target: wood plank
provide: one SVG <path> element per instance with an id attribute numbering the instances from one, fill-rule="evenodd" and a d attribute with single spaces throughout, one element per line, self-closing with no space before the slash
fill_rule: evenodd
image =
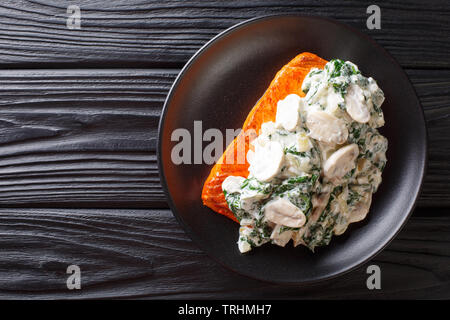
<path id="1" fill-rule="evenodd" d="M 407 70 L 407 73 L 415 88 L 424 110 L 427 123 L 429 148 L 428 149 L 429 154 L 427 172 L 422 193 L 419 201 L 419 205 L 432 207 L 446 206 L 450 206 L 450 197 L 448 196 L 450 192 L 450 163 L 449 159 L 450 155 L 450 71 L 430 70 L 423 72 L 419 70 Z"/>
<path id="2" fill-rule="evenodd" d="M 110 70 L 13 70 L 0 72 L 0 192 L 0 206 L 43 207 L 81 207 L 126 208 L 167 207 L 165 197 L 159 183 L 156 156 L 157 127 L 161 110 L 166 94 L 178 71 L 172 70 L 115 69 Z M 409 70 L 408 73 L 422 102 L 429 125 L 430 147 L 429 167 L 424 190 L 419 202 L 420 206 L 450 206 L 449 192 L 450 165 L 448 161 L 450 141 L 450 71 L 426 70 Z"/>
<path id="3" fill-rule="evenodd" d="M 64 70 L 0 71 L 0 154 L 0 204 L 12 206 L 72 206 L 139 207 L 166 206 L 164 196 L 160 186 L 156 158 L 157 127 L 160 113 L 167 91 L 177 72 L 165 70 Z"/>
<path id="4" fill-rule="evenodd" d="M 312 299 L 335 298 L 374 298 L 395 299 L 418 298 L 450 298 L 450 218 L 411 218 L 406 227 L 388 247 L 372 261 L 360 268 L 340 278 L 320 284 L 305 287 L 281 286 L 248 279 L 225 269 L 214 262 L 198 249 L 185 234 L 168 210 L 18 209 L 0 209 L 0 244 L 2 251 L 0 258 L 0 298 L 145 298 L 214 298 L 218 299 L 261 298 L 305 298 Z M 382 290 L 369 291 L 366 287 L 366 267 L 371 264 L 380 265 L 382 277 Z M 81 267 L 81 290 L 68 291 L 66 287 L 66 268 L 73 264 Z"/>
<path id="5" fill-rule="evenodd" d="M 333 18 L 348 24 L 371 36 L 388 50 L 403 66 L 418 68 L 450 68 L 450 28 L 448 22 L 450 18 L 450 8 L 447 0 L 393 2 L 385 0 L 376 2 L 381 7 L 382 21 L 382 30 L 368 30 L 366 26 L 366 9 L 374 1 L 347 1 L 343 4 L 335 1 L 319 1 L 311 0 L 274 2 L 233 0 L 227 1 L 189 1 L 183 0 L 169 1 L 114 0 L 106 1 L 80 0 L 75 2 L 68 0 L 5 0 L 0 2 L 0 67 L 38 68 L 49 67 L 137 67 L 174 66 L 181 67 L 196 50 L 218 33 L 235 24 L 254 17 L 285 13 L 298 13 Z M 68 29 L 66 25 L 67 7 L 74 3 L 81 8 L 81 30 Z"/>

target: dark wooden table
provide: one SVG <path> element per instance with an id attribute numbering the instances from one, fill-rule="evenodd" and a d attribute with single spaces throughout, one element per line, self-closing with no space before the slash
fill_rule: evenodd
<path id="1" fill-rule="evenodd" d="M 376 2 L 381 8 L 381 30 L 368 30 L 366 9 L 372 1 L 258 1 L 34 0 L 1 0 L 0 5 L 0 239 L 0 298 L 314 298 L 450 298 L 450 42 L 450 4 L 449 0 L 421 1 Z M 336 18 L 368 34 L 389 51 L 404 68 L 414 85 L 425 111 L 429 134 L 429 164 L 425 184 L 416 209 L 405 228 L 389 246 L 370 263 L 338 279 L 307 287 L 280 286 L 247 279 L 224 269 L 209 258 L 191 242 L 168 209 L 159 181 L 156 158 L 157 125 L 167 91 L 180 69 L 197 49 L 219 32 L 243 20 L 262 15 L 293 12 Z M 382 290 L 368 290 L 366 267 L 370 264 L 380 265 L 382 272 Z M 73 263 L 81 268 L 81 290 L 68 290 L 66 268 Z M 67 29 L 67 6 L 77 4 L 81 10 L 81 29 Z"/>

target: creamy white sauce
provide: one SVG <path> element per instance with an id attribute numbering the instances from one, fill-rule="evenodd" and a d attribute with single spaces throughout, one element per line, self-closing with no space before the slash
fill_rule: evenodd
<path id="1" fill-rule="evenodd" d="M 380 107 L 384 100 L 384 95 L 374 79 L 363 77 L 354 63 L 332 59 L 323 70 L 312 69 L 304 80 L 301 88 L 307 95 L 303 98 L 291 93 L 277 103 L 276 122 L 267 122 L 262 125 L 259 136 L 252 141 L 252 148 L 247 155 L 250 173 L 248 177 L 227 177 L 222 185 L 228 205 L 240 221 L 238 248 L 242 253 L 268 242 L 284 247 L 292 238 L 294 245 L 303 244 L 312 250 L 316 247 L 328 244 L 332 236 L 342 234 L 350 223 L 364 219 L 370 208 L 372 196 L 381 182 L 381 174 L 386 162 L 387 139 L 378 133 L 377 128 L 384 125 L 384 117 Z"/>

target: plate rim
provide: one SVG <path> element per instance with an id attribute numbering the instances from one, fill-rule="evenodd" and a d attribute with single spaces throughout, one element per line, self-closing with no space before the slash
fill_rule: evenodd
<path id="1" fill-rule="evenodd" d="M 403 68 L 397 61 L 388 51 L 369 36 L 357 29 L 337 20 L 331 18 L 319 16 L 294 13 L 281 13 L 260 16 L 248 19 L 235 24 L 216 35 L 199 48 L 185 64 L 177 76 L 168 92 L 162 109 L 158 126 L 158 140 L 156 153 L 160 182 L 164 192 L 170 209 L 174 217 L 198 248 L 202 250 L 210 258 L 228 270 L 251 279 L 279 285 L 300 285 L 304 286 L 323 282 L 340 277 L 353 271 L 374 258 L 384 250 L 397 236 L 406 224 L 417 205 L 418 199 L 423 189 L 424 180 L 428 167 L 428 130 L 424 110 L 415 88 L 406 74 Z M 420 116 L 424 131 L 424 135 L 423 154 L 420 162 L 423 164 L 420 170 L 420 181 L 416 185 L 414 199 L 410 201 L 407 214 L 404 216 L 402 221 L 398 224 L 395 232 L 368 254 L 361 257 L 358 262 L 349 265 L 327 275 L 318 277 L 311 280 L 287 281 L 274 280 L 262 278 L 254 275 L 236 270 L 214 255 L 209 248 L 202 243 L 195 233 L 181 217 L 169 192 L 162 161 L 162 132 L 164 125 L 166 116 L 173 94 L 176 90 L 180 82 L 189 68 L 198 58 L 205 51 L 217 41 L 230 34 L 247 25 L 276 18 L 302 18 L 325 21 L 345 28 L 354 34 L 369 41 L 374 46 L 381 50 L 385 56 L 390 60 L 402 71 L 401 73 L 412 89 L 420 108 Z"/>

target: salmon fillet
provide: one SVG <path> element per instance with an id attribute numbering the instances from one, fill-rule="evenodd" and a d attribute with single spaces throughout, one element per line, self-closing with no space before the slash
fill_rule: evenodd
<path id="1" fill-rule="evenodd" d="M 257 135 L 249 135 L 244 133 L 253 130 L 258 133 L 263 123 L 270 121 L 275 121 L 277 106 L 277 102 L 283 99 L 290 94 L 296 94 L 302 97 L 305 95 L 301 90 L 301 86 L 305 77 L 309 72 L 311 68 L 316 68 L 323 69 L 327 61 L 310 52 L 305 52 L 298 55 L 288 63 L 277 73 L 264 94 L 250 112 L 245 121 L 240 133 L 226 149 L 220 158 L 214 166 L 204 184 L 201 196 L 204 204 L 216 212 L 238 222 L 232 211 L 229 208 L 222 190 L 222 182 L 229 176 L 237 176 L 248 177 L 249 174 L 248 169 L 249 165 L 246 159 L 243 161 L 238 162 L 238 147 L 241 151 L 244 144 L 245 150 L 249 150 L 249 144 Z"/>

